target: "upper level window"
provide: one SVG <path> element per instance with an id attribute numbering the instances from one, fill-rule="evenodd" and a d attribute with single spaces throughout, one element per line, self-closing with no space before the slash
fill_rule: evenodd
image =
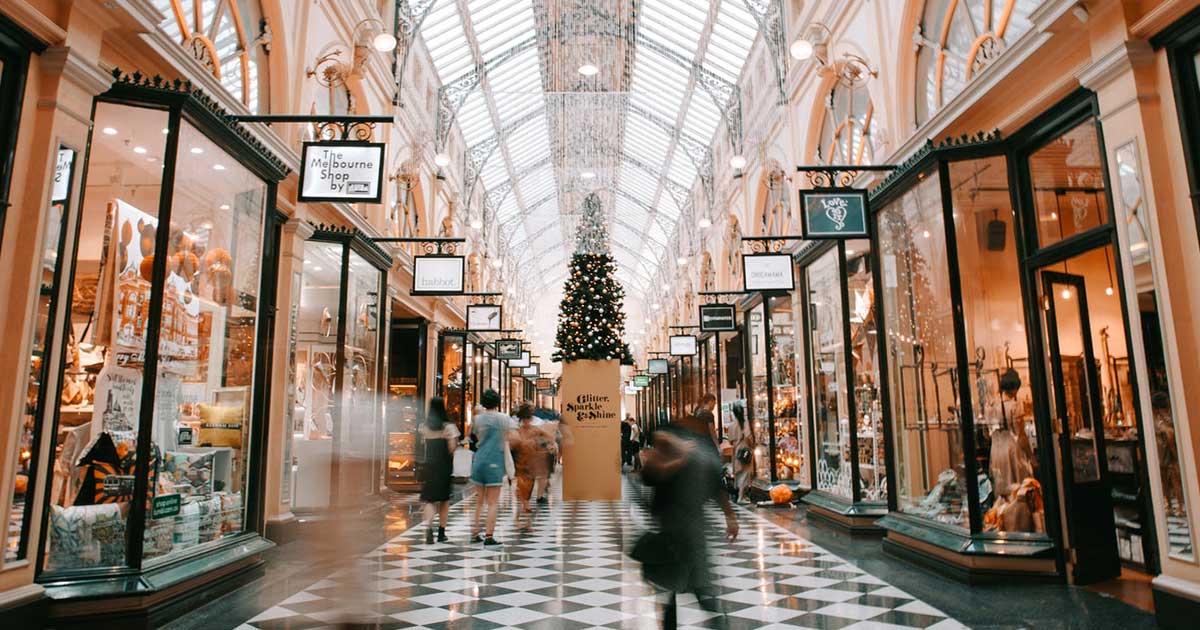
<path id="1" fill-rule="evenodd" d="M 1041 0 L 926 0 L 923 16 L 913 40 L 917 43 L 916 74 L 916 126 L 923 124 L 961 92 L 973 78 L 1030 28 L 1029 15 Z"/>
<path id="2" fill-rule="evenodd" d="M 866 85 L 858 84 L 849 86 L 839 83 L 829 93 L 824 104 L 824 114 L 817 157 L 819 162 L 827 164 L 849 165 L 872 164 L 878 138 L 878 124 L 874 117 L 874 109 Z"/>
<path id="3" fill-rule="evenodd" d="M 219 80 L 228 92 L 242 103 L 252 112 L 259 112 L 261 95 L 265 86 L 260 79 L 260 63 L 265 63 L 265 55 L 258 43 L 268 37 L 258 0 L 153 0 L 154 6 L 168 18 L 162 29 L 185 48 Z"/>

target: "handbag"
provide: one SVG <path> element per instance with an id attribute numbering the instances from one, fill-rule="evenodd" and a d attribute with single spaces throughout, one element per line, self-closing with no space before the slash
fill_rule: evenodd
<path id="1" fill-rule="evenodd" d="M 736 452 L 736 457 L 738 462 L 743 464 L 747 464 L 751 462 L 752 453 L 749 447 L 742 446 L 738 448 Z"/>
<path id="2" fill-rule="evenodd" d="M 643 576 L 646 581 L 662 589 L 670 591 L 682 591 L 687 587 L 688 571 L 675 541 L 660 532 L 646 532 L 641 535 L 634 544 L 629 554 L 631 558 L 641 563 Z"/>

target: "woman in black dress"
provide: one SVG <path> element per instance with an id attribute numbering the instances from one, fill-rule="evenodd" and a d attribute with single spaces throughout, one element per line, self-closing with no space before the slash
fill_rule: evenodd
<path id="1" fill-rule="evenodd" d="M 459 432 L 455 424 L 446 422 L 446 410 L 442 397 L 435 396 L 430 401 L 430 408 L 425 422 L 420 430 L 424 446 L 424 455 L 421 471 L 421 479 L 422 485 L 420 499 L 425 502 L 426 544 L 434 543 L 433 518 L 435 511 L 439 514 L 439 526 L 437 530 L 437 542 L 446 542 L 445 528 L 447 521 L 451 486 L 452 464 L 452 455 L 458 444 Z"/>

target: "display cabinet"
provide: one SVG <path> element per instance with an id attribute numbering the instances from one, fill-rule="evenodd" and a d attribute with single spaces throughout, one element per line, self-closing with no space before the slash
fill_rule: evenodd
<path id="1" fill-rule="evenodd" d="M 811 242 L 799 252 L 800 284 L 804 307 L 802 313 L 804 339 L 802 360 L 805 373 L 808 409 L 813 427 L 810 456 L 813 491 L 803 498 L 810 507 L 809 514 L 857 532 L 875 531 L 874 520 L 887 513 L 885 425 L 878 393 L 878 347 L 870 242 L 866 240 Z"/>
<path id="2" fill-rule="evenodd" d="M 64 278 L 43 285 L 56 299 L 47 299 L 43 345 L 46 365 L 33 427 L 49 458 L 41 462 L 46 524 L 38 548 L 38 577 L 53 600 L 148 594 L 228 574 L 230 565 L 252 565 L 270 544 L 261 535 L 266 392 L 281 217 L 274 209 L 276 184 L 288 172 L 284 165 L 204 95 L 187 84 L 114 72 L 116 84 L 96 100 L 79 215 L 65 220 L 63 241 L 48 239 L 46 248 L 61 250 Z"/>
<path id="3" fill-rule="evenodd" d="M 306 243 L 296 326 L 295 389 L 291 429 L 293 473 L 291 477 L 294 511 L 328 510 L 340 502 L 357 503 L 365 496 L 377 494 L 382 484 L 384 460 L 387 444 L 381 415 L 383 334 L 379 328 L 380 321 L 387 321 L 381 311 L 390 257 L 358 230 L 319 225 Z"/>

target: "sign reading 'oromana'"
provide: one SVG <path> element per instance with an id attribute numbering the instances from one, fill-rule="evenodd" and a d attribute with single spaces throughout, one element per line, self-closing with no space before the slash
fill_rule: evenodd
<path id="1" fill-rule="evenodd" d="M 300 175 L 300 192 L 297 200 L 304 202 L 320 202 L 381 203 L 382 181 L 384 166 L 384 144 L 361 142 L 333 142 L 304 142 Z"/>
<path id="2" fill-rule="evenodd" d="M 737 330 L 736 311 L 734 305 L 724 304 L 712 304 L 699 306 L 699 323 L 701 332 L 721 332 Z"/>
<path id="3" fill-rule="evenodd" d="M 412 295 L 455 295 L 464 293 L 465 275 L 465 258 L 461 256 L 433 255 L 414 257 L 413 286 Z"/>
<path id="4" fill-rule="evenodd" d="M 867 224 L 868 208 L 867 191 L 860 189 L 817 189 L 801 191 L 801 205 L 803 213 L 803 235 L 809 239 L 834 239 L 863 238 L 867 237 Z"/>
<path id="5" fill-rule="evenodd" d="M 743 278 L 745 291 L 791 291 L 795 289 L 794 278 L 794 270 L 791 255 L 784 253 L 767 253 L 765 254 L 748 254 L 743 256 Z"/>

